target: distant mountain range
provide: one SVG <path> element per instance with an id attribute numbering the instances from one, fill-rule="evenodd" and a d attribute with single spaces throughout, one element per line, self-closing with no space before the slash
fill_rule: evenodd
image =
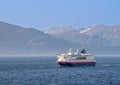
<path id="1" fill-rule="evenodd" d="M 26 28 L 19 26 L 3 22 L 0 22 L 0 55 L 40 55 L 57 55 L 65 52 L 70 48 L 77 49 L 75 48 L 81 49 L 85 48 L 87 51 L 93 54 L 101 54 L 99 55 L 107 54 L 109 55 L 114 54 L 119 55 L 120 53 L 120 25 L 114 26 L 108 26 L 102 25 L 90 26 L 85 28 L 81 28 L 77 29 L 70 26 L 68 27 L 52 27 L 48 29 L 43 32 L 39 30 L 37 30 L 33 28 Z"/>
<path id="2" fill-rule="evenodd" d="M 54 37 L 61 39 L 67 40 L 70 41 L 77 43 L 84 44 L 99 45 L 101 45 L 111 47 L 120 47 L 120 25 L 113 26 L 97 25 L 95 26 L 89 26 L 85 28 L 82 28 L 76 29 L 72 27 L 53 27 L 45 31 L 45 33 L 50 34 Z"/>
<path id="3" fill-rule="evenodd" d="M 50 35 L 59 39 L 61 39 L 73 42 L 81 45 L 85 48 L 90 49 L 88 50 L 96 54 L 113 54 L 115 55 L 120 54 L 120 25 L 111 26 L 101 25 L 97 25 L 95 26 L 90 26 L 83 28 L 79 28 L 77 29 L 71 26 L 67 27 L 52 27 L 46 30 L 45 31 L 46 34 L 50 34 Z"/>

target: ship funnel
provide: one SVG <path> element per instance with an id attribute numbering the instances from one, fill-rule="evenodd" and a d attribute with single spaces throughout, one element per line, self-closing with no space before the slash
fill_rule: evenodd
<path id="1" fill-rule="evenodd" d="M 85 49 L 84 49 L 80 52 L 82 53 L 86 53 Z"/>

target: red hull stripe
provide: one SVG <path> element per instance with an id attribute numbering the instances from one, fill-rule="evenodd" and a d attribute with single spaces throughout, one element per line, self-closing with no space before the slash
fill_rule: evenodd
<path id="1" fill-rule="evenodd" d="M 59 62 L 57 63 L 61 65 L 65 65 L 69 64 L 73 65 L 86 64 L 95 64 L 97 62 Z"/>

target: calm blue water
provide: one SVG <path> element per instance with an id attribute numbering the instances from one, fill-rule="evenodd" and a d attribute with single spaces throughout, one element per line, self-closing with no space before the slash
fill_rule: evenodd
<path id="1" fill-rule="evenodd" d="M 120 85 L 120 58 L 116 57 L 112 57 L 108 58 L 109 57 L 103 58 L 97 58 L 97 63 L 95 67 L 89 67 L 91 66 L 85 67 L 87 66 L 81 67 L 73 67 L 59 68 L 59 67 L 56 63 L 56 57 L 44 57 L 46 58 L 40 57 L 41 58 L 37 57 L 33 58 L 0 58 L 0 85 Z"/>

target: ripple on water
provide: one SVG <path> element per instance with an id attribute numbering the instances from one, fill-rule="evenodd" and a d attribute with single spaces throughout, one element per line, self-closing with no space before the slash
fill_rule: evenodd
<path id="1" fill-rule="evenodd" d="M 113 61 L 111 58 L 111 62 L 109 61 L 108 63 L 107 59 L 103 61 L 102 59 L 98 59 L 97 61 L 100 61 L 95 65 L 97 66 L 89 67 L 91 66 L 87 67 L 88 66 L 75 67 L 59 68 L 55 61 L 56 61 L 56 58 L 52 57 L 53 58 L 40 58 L 34 59 L 30 58 L 26 59 L 14 59 L 9 61 L 5 60 L 3 62 L 1 58 L 0 63 L 0 85 L 120 85 L 120 62 Z"/>

